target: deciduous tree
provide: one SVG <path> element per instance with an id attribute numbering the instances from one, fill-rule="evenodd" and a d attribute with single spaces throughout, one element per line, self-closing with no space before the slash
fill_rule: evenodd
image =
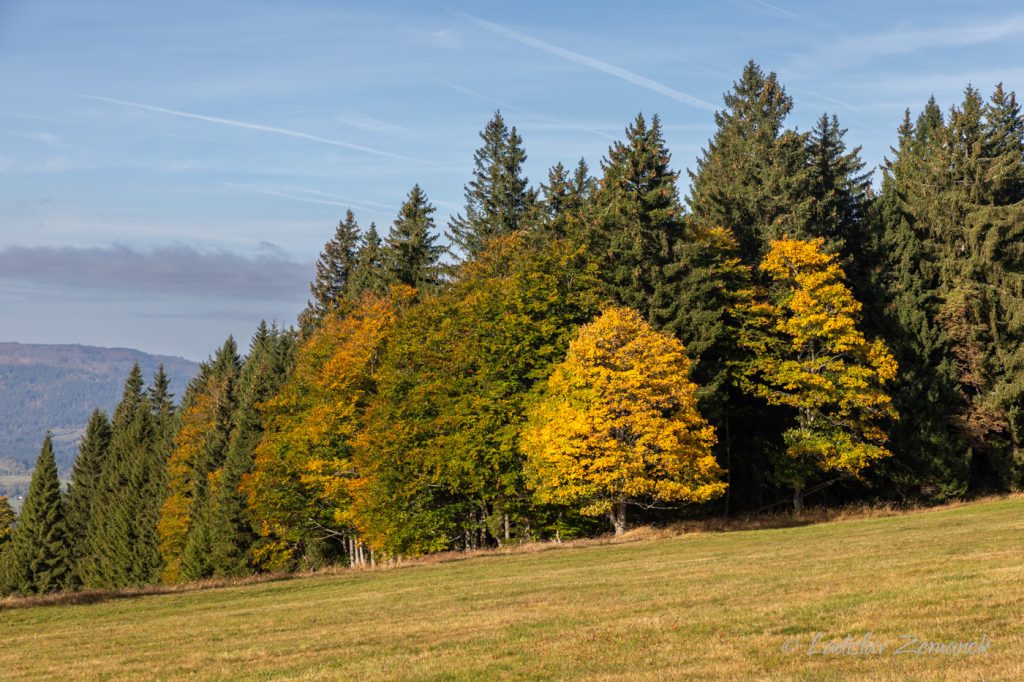
<path id="1" fill-rule="evenodd" d="M 741 343 L 753 353 L 743 370 L 742 379 L 747 390 L 773 405 L 787 406 L 795 411 L 795 425 L 784 432 L 786 451 L 779 461 L 777 477 L 794 488 L 794 508 L 801 510 L 806 484 L 818 470 L 856 476 L 873 462 L 888 456 L 885 422 L 897 416 L 885 387 L 894 377 L 898 366 L 882 340 L 868 342 L 859 328 L 861 307 L 843 281 L 844 275 L 834 256 L 825 252 L 823 238 L 806 241 L 789 239 L 774 240 L 760 268 L 772 282 L 766 297 L 747 305 Z"/>
<path id="2" fill-rule="evenodd" d="M 627 528 L 627 506 L 682 502 L 699 503 L 715 498 L 725 491 L 720 469 L 711 451 L 716 435 L 697 409 L 696 386 L 688 377 L 689 363 L 682 344 L 672 337 L 655 331 L 637 312 L 624 308 L 609 308 L 593 322 L 581 328 L 566 357 L 548 380 L 544 397 L 535 408 L 521 438 L 538 496 L 543 501 L 578 507 L 583 514 L 609 516 L 618 535 Z"/>

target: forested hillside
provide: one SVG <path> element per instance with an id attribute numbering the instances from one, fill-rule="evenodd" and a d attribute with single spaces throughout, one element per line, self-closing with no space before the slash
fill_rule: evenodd
<path id="1" fill-rule="evenodd" d="M 78 441 L 93 409 L 98 407 L 111 412 L 118 401 L 124 379 L 134 362 L 138 362 L 149 376 L 163 363 L 171 382 L 171 390 L 180 394 L 197 371 L 198 365 L 182 358 L 151 355 L 134 350 L 119 348 L 101 348 L 77 345 L 48 345 L 0 343 L 0 461 L 9 460 L 0 470 L 17 467 L 16 463 L 31 469 L 39 450 L 41 432 L 52 431 L 58 465 L 62 471 L 69 471 L 77 450 Z"/>
<path id="2" fill-rule="evenodd" d="M 115 410 L 97 410 L 89 420 L 67 494 L 61 491 L 52 443 L 38 429 L 39 463 L 16 528 L 7 520 L 0 588 L 24 594 L 79 587 L 112 588 L 341 564 L 357 565 L 424 554 L 584 536 L 684 518 L 867 500 L 919 505 L 1020 488 L 1024 479 L 1024 117 L 1013 93 L 997 85 L 988 97 L 971 86 L 945 111 L 933 100 L 893 124 L 894 145 L 877 182 L 836 117 L 824 113 L 809 132 L 786 127 L 794 102 L 775 75 L 750 61 L 724 97 L 713 134 L 682 185 L 658 116 L 636 115 L 597 166 L 557 164 L 540 184 L 525 177 L 526 142 L 499 112 L 484 126 L 465 188 L 465 208 L 441 229 L 423 185 L 415 184 L 385 234 L 348 212 L 323 249 L 297 329 L 260 325 L 245 350 L 229 337 L 178 397 L 165 373 L 132 366 Z"/>

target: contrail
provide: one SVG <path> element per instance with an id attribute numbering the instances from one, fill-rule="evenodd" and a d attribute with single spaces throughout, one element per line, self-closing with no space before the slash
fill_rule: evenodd
<path id="1" fill-rule="evenodd" d="M 266 132 L 345 148 L 392 159 L 422 163 L 426 162 L 370 147 L 293 130 L 213 116 L 203 115 L 135 102 L 101 96 L 84 94 L 75 94 L 77 97 L 121 105 L 163 114 L 257 131 Z"/>
<path id="2" fill-rule="evenodd" d="M 509 110 L 517 110 L 526 114 L 553 122 L 565 124 L 566 129 L 579 130 L 590 133 L 610 141 L 616 141 L 615 137 L 596 129 L 589 127 L 534 113 L 521 107 L 506 103 L 469 88 L 437 78 L 431 78 L 434 82 L 469 96 L 497 105 L 500 109 Z"/>
<path id="3" fill-rule="evenodd" d="M 303 196 L 277 190 L 246 185 L 228 182 L 224 182 L 223 185 L 235 188 L 281 198 L 315 204 L 334 206 L 345 208 L 362 210 L 368 212 L 373 213 L 380 210 L 369 206 L 360 202 L 342 201 Z"/>
<path id="4" fill-rule="evenodd" d="M 482 28 L 520 43 L 576 63 L 586 66 L 663 95 L 682 103 L 712 112 L 718 108 L 712 103 L 679 91 L 653 80 L 630 71 L 531 37 L 496 24 L 462 12 L 455 12 Z"/>
<path id="5" fill-rule="evenodd" d="M 800 19 L 800 16 L 794 13 L 772 4 L 764 0 L 752 0 L 757 4 L 774 11 L 779 14 L 794 19 Z"/>

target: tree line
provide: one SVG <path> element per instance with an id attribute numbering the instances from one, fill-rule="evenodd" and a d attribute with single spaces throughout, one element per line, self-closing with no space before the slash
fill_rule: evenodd
<path id="1" fill-rule="evenodd" d="M 658 117 L 636 116 L 593 174 L 583 159 L 571 169 L 558 163 L 536 187 L 525 178 L 523 140 L 498 112 L 483 130 L 463 211 L 446 225 L 450 248 L 441 247 L 432 204 L 416 184 L 384 237 L 372 223 L 364 232 L 350 210 L 320 255 L 307 307 L 292 330 L 260 325 L 244 357 L 232 338 L 213 354 L 176 404 L 160 371 L 147 389 L 137 367 L 112 418 L 95 412 L 82 441 L 68 492 L 62 492 L 47 437 L 20 518 L 0 500 L 1 588 L 20 594 L 79 587 L 112 588 L 346 563 L 354 565 L 418 554 L 623 531 L 632 523 L 761 510 L 774 506 L 872 499 L 925 503 L 1020 487 L 1024 470 L 1024 343 L 1024 118 L 1013 94 L 998 86 L 988 99 L 972 87 L 945 113 L 932 98 L 916 118 L 907 110 L 876 193 L 864 163 L 835 116 L 823 115 L 807 133 L 785 127 L 793 102 L 776 77 L 751 61 L 728 93 L 683 198 Z"/>

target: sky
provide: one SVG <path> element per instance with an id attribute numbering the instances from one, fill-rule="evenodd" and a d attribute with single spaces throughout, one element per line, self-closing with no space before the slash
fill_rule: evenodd
<path id="1" fill-rule="evenodd" d="M 497 108 L 521 132 L 528 155 L 526 174 L 537 184 L 552 164 L 584 158 L 596 170 L 610 145 L 637 113 L 660 114 L 676 170 L 691 169 L 714 130 L 713 113 L 749 58 L 777 73 L 795 102 L 788 125 L 806 131 L 823 112 L 837 115 L 870 168 L 883 162 L 906 107 L 917 112 L 932 94 L 945 109 L 957 102 L 968 82 L 989 94 L 996 82 L 1024 91 L 1024 7 L 1017 2 L 882 2 L 834 3 L 756 0 L 627 3 L 575 2 L 458 3 L 208 2 L 0 0 L 0 341 L 117 346 L 202 360 L 231 334 L 245 343 L 261 318 L 290 325 L 306 301 L 314 260 L 348 207 L 364 228 L 373 222 L 385 233 L 410 187 L 419 182 L 437 208 L 438 232 L 461 207 L 479 131 Z"/>

